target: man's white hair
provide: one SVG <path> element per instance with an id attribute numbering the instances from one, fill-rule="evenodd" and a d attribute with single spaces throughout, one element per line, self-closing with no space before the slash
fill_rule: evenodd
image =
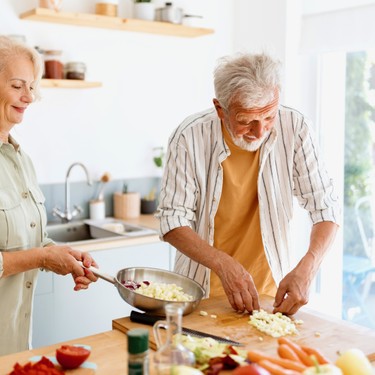
<path id="1" fill-rule="evenodd" d="M 274 100 L 276 95 L 281 88 L 280 83 L 280 62 L 264 53 L 262 54 L 238 54 L 234 56 L 226 56 L 220 59 L 214 73 L 214 85 L 216 98 L 224 109 L 228 109 L 229 106 L 235 102 L 246 108 L 262 107 Z"/>

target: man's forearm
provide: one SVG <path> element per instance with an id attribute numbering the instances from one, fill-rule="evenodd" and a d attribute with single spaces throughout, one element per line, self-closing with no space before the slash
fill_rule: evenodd
<path id="1" fill-rule="evenodd" d="M 197 262 L 215 271 L 218 269 L 223 261 L 223 257 L 225 258 L 226 254 L 211 246 L 189 227 L 180 227 L 172 230 L 165 235 L 164 236 L 164 240 L 169 243 L 185 255 Z"/>
<path id="2" fill-rule="evenodd" d="M 317 272 L 321 263 L 333 242 L 335 238 L 338 228 L 338 224 L 331 222 L 321 222 L 316 224 L 312 228 L 310 238 L 310 243 L 309 248 L 305 256 L 301 260 L 302 263 L 308 262 L 309 263 L 308 267 L 313 274 Z"/>

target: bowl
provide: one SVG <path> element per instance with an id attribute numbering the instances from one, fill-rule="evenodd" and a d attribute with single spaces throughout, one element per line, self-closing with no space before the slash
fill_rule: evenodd
<path id="1" fill-rule="evenodd" d="M 165 306 L 168 304 L 179 304 L 183 309 L 183 315 L 189 314 L 197 308 L 205 293 L 203 288 L 194 280 L 182 275 L 170 271 L 153 268 L 134 267 L 121 270 L 117 273 L 116 280 L 117 288 L 121 296 L 127 303 L 136 308 L 145 312 L 165 316 Z M 143 281 L 171 284 L 175 284 L 180 287 L 181 287 L 183 292 L 189 294 L 194 298 L 190 301 L 186 301 L 182 302 L 178 301 L 169 301 L 151 297 L 140 294 L 124 286 L 124 282 L 131 280 L 139 283 Z"/>

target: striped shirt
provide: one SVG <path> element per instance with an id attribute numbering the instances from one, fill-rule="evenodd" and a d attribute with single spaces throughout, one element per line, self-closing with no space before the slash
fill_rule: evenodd
<path id="1" fill-rule="evenodd" d="M 280 105 L 277 119 L 271 133 L 261 146 L 258 179 L 258 194 L 260 217 L 260 223 L 265 254 L 277 285 L 290 269 L 290 254 L 291 242 L 290 225 L 293 215 L 293 197 L 296 197 L 300 205 L 307 210 L 312 223 L 327 221 L 338 223 L 340 212 L 338 198 L 331 181 L 318 154 L 313 138 L 312 131 L 307 121 L 302 114 L 296 110 Z M 230 154 L 230 150 L 224 141 L 219 118 L 214 108 L 188 117 L 170 136 L 166 160 L 166 166 L 163 177 L 158 212 L 156 216 L 160 221 L 160 232 L 161 238 L 170 231 L 178 227 L 187 226 L 191 228 L 212 246 L 214 241 L 214 219 L 220 200 L 223 182 L 223 170 L 221 164 Z M 209 295 L 209 286 L 210 270 L 177 251 L 175 261 L 175 272 L 188 276 L 201 284 Z"/>

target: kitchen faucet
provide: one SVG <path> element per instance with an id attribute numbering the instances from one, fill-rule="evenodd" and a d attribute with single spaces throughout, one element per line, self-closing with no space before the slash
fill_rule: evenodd
<path id="1" fill-rule="evenodd" d="M 86 174 L 87 184 L 91 186 L 92 182 L 90 178 L 89 173 L 85 165 L 79 162 L 74 162 L 76 163 L 71 164 L 67 172 L 65 180 L 65 207 L 64 211 L 62 211 L 56 207 L 53 210 L 53 215 L 61 218 L 62 222 L 65 223 L 69 222 L 77 215 L 82 212 L 82 208 L 75 205 L 73 210 L 70 212 L 70 189 L 69 178 L 71 170 L 76 166 L 81 166 Z"/>

